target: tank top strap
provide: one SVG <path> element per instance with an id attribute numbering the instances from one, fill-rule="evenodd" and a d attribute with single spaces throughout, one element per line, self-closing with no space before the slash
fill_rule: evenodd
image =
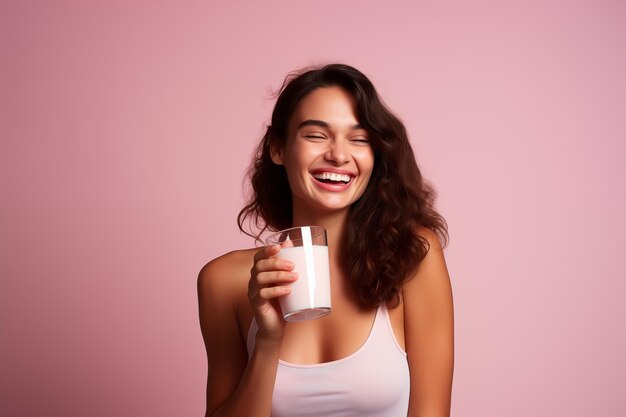
<path id="1" fill-rule="evenodd" d="M 248 354 L 248 358 L 250 358 L 254 349 L 255 345 L 255 340 L 256 334 L 258 330 L 258 326 L 254 316 L 253 316 L 250 324 L 246 341 L 246 345 Z"/>
<path id="2" fill-rule="evenodd" d="M 400 353 L 406 356 L 406 351 L 402 348 L 396 337 L 391 320 L 387 306 L 381 304 L 378 308 L 376 319 L 379 323 L 374 323 L 379 326 L 380 331 L 384 331 L 384 340 L 391 340 Z M 382 329 L 385 328 L 385 330 Z M 383 335 L 380 336 L 383 337 Z"/>

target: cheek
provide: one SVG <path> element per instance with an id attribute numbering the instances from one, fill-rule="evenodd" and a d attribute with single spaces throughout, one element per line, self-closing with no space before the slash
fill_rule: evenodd
<path id="1" fill-rule="evenodd" d="M 371 149 L 365 150 L 359 155 L 360 167 L 361 173 L 368 176 L 372 173 L 374 164 L 374 154 Z"/>
<path id="2" fill-rule="evenodd" d="M 286 152 L 285 155 L 284 165 L 289 181 L 292 186 L 300 181 L 301 177 L 302 179 L 303 172 L 307 170 L 307 163 L 302 156 L 302 153 L 297 152 L 297 149 L 293 149 L 289 152 Z"/>
<path id="3" fill-rule="evenodd" d="M 319 149 L 313 146 L 308 146 L 300 144 L 301 145 L 293 145 L 287 149 L 285 155 L 287 160 L 285 162 L 287 166 L 287 162 L 291 170 L 296 171 L 307 171 L 311 165 L 315 161 L 323 155 L 323 152 Z"/>

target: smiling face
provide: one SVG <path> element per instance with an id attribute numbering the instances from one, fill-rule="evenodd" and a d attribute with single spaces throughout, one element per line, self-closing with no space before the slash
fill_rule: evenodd
<path id="1" fill-rule="evenodd" d="M 360 125 L 356 115 L 354 98 L 339 86 L 317 88 L 301 100 L 290 120 L 284 149 L 272 149 L 272 159 L 274 163 L 284 165 L 292 193 L 295 213 L 302 212 L 312 213 L 345 210 L 362 196 L 368 184 L 374 165 L 374 154 L 368 139 L 368 133 Z"/>

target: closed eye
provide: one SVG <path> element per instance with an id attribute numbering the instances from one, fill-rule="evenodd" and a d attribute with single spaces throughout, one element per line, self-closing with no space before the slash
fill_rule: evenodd
<path id="1" fill-rule="evenodd" d="M 310 134 L 306 135 L 304 135 L 305 138 L 312 139 L 325 139 L 325 137 L 320 135 Z"/>
<path id="2" fill-rule="evenodd" d="M 353 142 L 360 143 L 368 144 L 369 142 L 369 140 L 365 138 L 356 138 L 352 139 Z"/>

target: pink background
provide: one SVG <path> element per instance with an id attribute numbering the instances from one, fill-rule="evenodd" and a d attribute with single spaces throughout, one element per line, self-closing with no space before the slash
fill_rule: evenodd
<path id="1" fill-rule="evenodd" d="M 339 61 L 354 65 L 369 75 L 390 107 L 405 121 L 423 171 L 439 190 L 438 206 L 449 222 L 451 237 L 447 258 L 455 292 L 456 344 L 453 415 L 458 417 L 625 416 L 626 328 L 624 249 L 626 245 L 625 197 L 626 157 L 626 5 L 619 1 L 536 1 L 385 2 L 292 0 L 267 2 L 85 1 L 2 1 L 0 85 L 1 284 L 0 291 L 0 416 L 203 416 L 206 361 L 197 317 L 196 276 L 207 261 L 229 250 L 253 244 L 236 229 L 235 217 L 242 203 L 242 176 L 272 108 L 271 94 L 288 71 L 307 65 Z"/>

